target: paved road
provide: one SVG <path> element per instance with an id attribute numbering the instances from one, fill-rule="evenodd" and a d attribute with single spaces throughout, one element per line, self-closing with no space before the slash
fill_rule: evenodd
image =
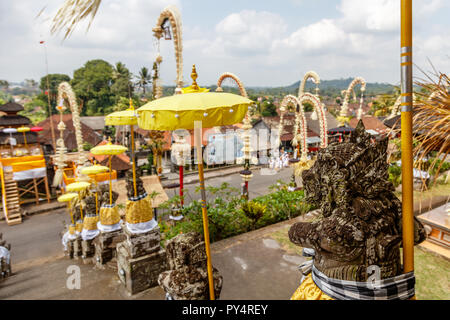
<path id="1" fill-rule="evenodd" d="M 270 174 L 269 169 L 262 169 L 254 170 L 252 179 L 249 183 L 249 193 L 250 199 L 259 196 L 264 195 L 270 192 L 269 187 L 270 186 L 277 183 L 277 180 L 281 180 L 287 183 L 291 182 L 292 168 L 285 168 L 275 174 Z M 210 186 L 219 187 L 224 182 L 229 183 L 231 187 L 237 188 L 240 192 L 242 188 L 242 179 L 238 173 L 227 176 L 213 178 L 206 181 L 206 187 Z M 186 190 L 187 189 L 190 196 L 194 199 L 199 199 L 200 194 L 195 192 L 195 189 L 200 185 L 196 183 L 185 185 Z M 179 193 L 178 188 L 170 190 L 166 190 L 170 198 L 172 196 Z M 185 181 L 194 177 L 192 176 L 188 177 L 185 177 Z M 186 194 L 186 201 L 189 201 L 189 196 Z"/>
<path id="2" fill-rule="evenodd" d="M 63 252 L 61 241 L 61 232 L 65 223 L 68 223 L 70 219 L 65 209 L 59 209 L 46 213 L 34 215 L 24 219 L 22 224 L 12 226 L 8 226 L 5 221 L 0 221 L 0 231 L 5 239 L 11 244 L 11 257 L 13 264 L 21 263 L 26 264 L 33 260 L 46 258 L 54 256 L 60 256 Z M 259 170 L 255 172 L 249 186 L 250 192 L 250 198 L 269 193 L 268 187 L 273 184 L 279 179 L 289 182 L 293 169 L 287 168 L 282 170 L 276 175 L 267 175 L 261 174 Z M 230 183 L 230 185 L 239 189 L 242 182 L 241 178 L 237 173 L 229 176 L 213 178 L 206 181 L 206 186 L 220 186 L 221 183 L 226 182 Z M 190 195 L 194 198 L 199 198 L 199 193 L 194 193 L 199 183 L 186 185 Z M 167 190 L 169 197 L 173 196 L 174 192 L 178 193 L 178 189 L 175 190 Z"/>

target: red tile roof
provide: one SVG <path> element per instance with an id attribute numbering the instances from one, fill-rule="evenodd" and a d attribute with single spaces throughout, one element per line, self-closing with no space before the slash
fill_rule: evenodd
<path id="1" fill-rule="evenodd" d="M 113 155 L 111 159 L 111 165 L 112 169 L 119 171 L 131 169 L 130 160 L 130 158 L 124 153 L 121 154 L 117 155 Z M 95 159 L 100 165 L 109 166 L 109 157 L 106 155 L 94 155 L 91 153 L 89 153 L 89 158 L 91 159 Z M 109 142 L 104 140 L 97 145 L 98 146 L 104 145 Z"/>
<path id="2" fill-rule="evenodd" d="M 366 130 L 373 130 L 381 134 L 383 134 L 389 131 L 390 129 L 386 126 L 385 126 L 381 120 L 374 116 L 363 116 L 362 119 L 364 125 Z M 359 120 L 357 118 L 353 118 L 349 121 L 349 125 L 355 129 Z"/>
<path id="3" fill-rule="evenodd" d="M 69 152 L 77 149 L 75 134 L 75 130 L 72 119 L 72 114 L 63 114 L 63 121 L 66 127 L 63 133 L 63 137 L 65 146 Z M 83 141 L 95 146 L 102 141 L 102 137 L 98 134 L 91 128 L 81 122 L 81 129 L 82 133 Z M 50 123 L 50 117 L 40 122 L 37 126 L 44 128 L 40 133 L 40 141 L 46 144 L 52 145 L 52 139 Z M 54 114 L 51 118 L 53 123 L 55 138 L 56 141 L 59 138 L 60 132 L 57 128 L 58 124 L 60 121 L 60 114 Z"/>

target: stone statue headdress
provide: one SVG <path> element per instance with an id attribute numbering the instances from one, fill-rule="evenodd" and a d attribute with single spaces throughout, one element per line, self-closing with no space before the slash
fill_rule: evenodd
<path id="1" fill-rule="evenodd" d="M 306 201 L 319 207 L 322 214 L 321 220 L 309 223 L 303 222 L 294 224 L 289 231 L 290 240 L 301 246 L 315 249 L 316 253 L 314 264 L 317 269 L 329 277 L 344 280 L 367 281 L 367 267 L 377 265 L 381 272 L 381 279 L 392 277 L 401 273 L 400 248 L 402 240 L 401 219 L 402 205 L 394 193 L 394 187 L 388 179 L 388 165 L 386 158 L 388 138 L 377 142 L 366 132 L 361 119 L 349 141 L 342 143 L 332 143 L 326 148 L 319 150 L 317 160 L 311 169 L 304 171 L 302 175 L 305 191 Z M 415 242 L 420 244 L 425 238 L 425 230 L 418 220 L 415 220 Z"/>

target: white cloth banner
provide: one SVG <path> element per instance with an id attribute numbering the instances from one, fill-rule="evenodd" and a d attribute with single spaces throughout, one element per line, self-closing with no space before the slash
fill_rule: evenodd
<path id="1" fill-rule="evenodd" d="M 11 263 L 10 262 L 10 253 L 8 249 L 2 246 L 0 246 L 0 258 L 4 258 L 7 264 Z"/>
<path id="2" fill-rule="evenodd" d="M 122 221 L 121 219 L 119 222 L 113 225 L 102 225 L 99 220 L 98 224 L 97 222 L 97 227 L 100 231 L 105 232 L 109 232 L 116 231 L 121 229 L 121 225 Z"/>
<path id="3" fill-rule="evenodd" d="M 126 222 L 126 226 L 129 231 L 134 234 L 146 233 L 152 230 L 158 226 L 158 224 L 154 218 L 153 219 L 147 222 L 132 224 Z"/>
<path id="4" fill-rule="evenodd" d="M 82 240 L 90 240 L 96 237 L 100 232 L 98 229 L 92 230 L 83 229 L 81 233 Z"/>
<path id="5" fill-rule="evenodd" d="M 46 169 L 44 166 L 43 168 L 39 168 L 28 170 L 21 171 L 17 172 L 13 172 L 13 180 L 17 181 L 30 179 L 41 178 L 46 176 Z"/>

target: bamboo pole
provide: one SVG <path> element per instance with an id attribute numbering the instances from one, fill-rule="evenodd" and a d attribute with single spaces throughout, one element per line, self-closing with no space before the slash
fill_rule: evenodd
<path id="1" fill-rule="evenodd" d="M 401 100 L 402 111 L 401 114 L 401 147 L 402 153 L 401 157 L 402 165 L 402 211 L 403 263 L 404 273 L 414 271 L 414 231 L 413 198 L 413 165 L 412 142 L 412 96 L 413 92 L 412 77 L 412 0 L 401 0 Z"/>
<path id="2" fill-rule="evenodd" d="M 136 178 L 136 171 L 135 158 L 134 149 L 135 145 L 134 140 L 134 125 L 130 125 L 131 131 L 131 148 L 132 162 L 133 178 L 134 196 L 137 197 Z"/>
<path id="3" fill-rule="evenodd" d="M 69 207 L 71 219 L 73 225 L 75 225 L 73 217 L 72 207 L 71 205 L 71 201 L 69 201 Z"/>
<path id="4" fill-rule="evenodd" d="M 205 188 L 203 167 L 202 150 L 201 136 L 202 136 L 202 121 L 194 121 L 194 139 L 197 152 L 198 169 L 200 186 L 201 195 L 202 201 L 202 207 L 203 227 L 204 233 L 205 247 L 207 258 L 207 267 L 209 287 L 210 300 L 215 300 L 214 289 L 213 274 L 210 250 L 209 231 L 207 211 L 206 204 L 206 195 Z"/>
<path id="5" fill-rule="evenodd" d="M 78 194 L 79 194 L 80 210 L 81 220 L 85 219 L 84 218 L 83 215 L 82 204 L 81 193 L 79 190 Z"/>
<path id="6" fill-rule="evenodd" d="M 110 201 L 110 205 L 112 205 L 112 177 L 111 160 L 112 156 L 110 154 L 109 157 L 109 191 Z"/>

